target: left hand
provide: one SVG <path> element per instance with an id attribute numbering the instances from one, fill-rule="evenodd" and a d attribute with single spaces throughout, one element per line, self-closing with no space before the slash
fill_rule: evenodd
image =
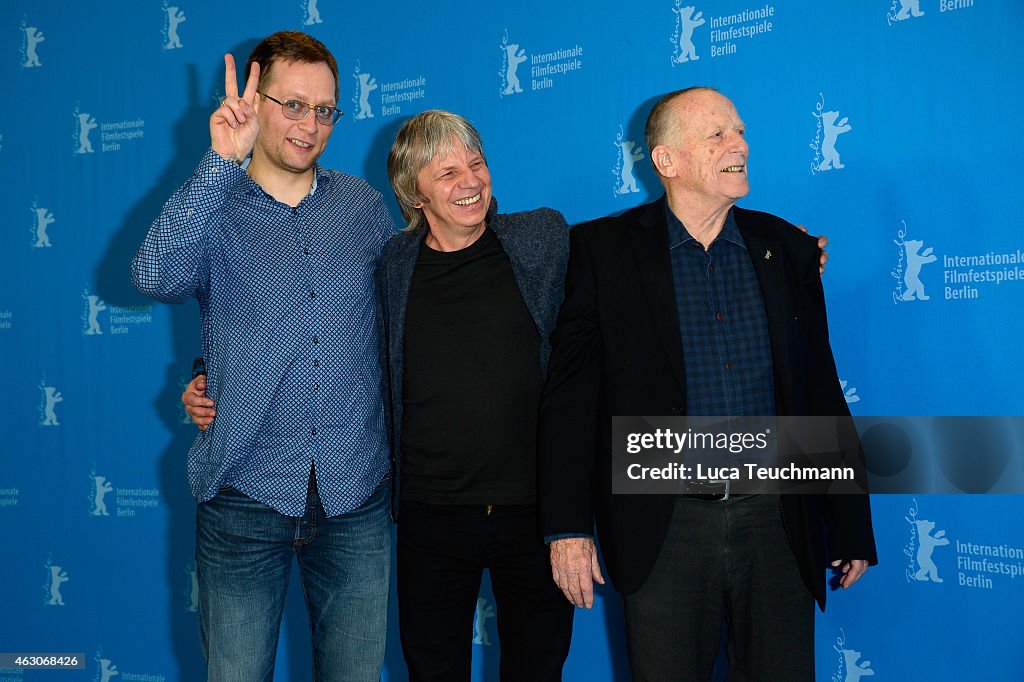
<path id="1" fill-rule="evenodd" d="M 216 413 L 214 401 L 205 396 L 206 384 L 206 374 L 201 374 L 194 377 L 182 394 L 181 399 L 188 414 L 201 431 L 207 430 L 214 418 Z"/>
<path id="2" fill-rule="evenodd" d="M 589 537 L 574 537 L 554 540 L 549 545 L 553 580 L 570 602 L 581 608 L 592 608 L 594 600 L 594 582 L 605 584 L 597 557 L 597 552 L 593 539 Z"/>
<path id="3" fill-rule="evenodd" d="M 823 235 L 817 238 L 817 243 L 821 253 L 819 264 L 819 273 L 821 276 L 824 272 L 829 255 L 826 250 L 828 243 L 828 237 Z M 801 225 L 796 225 L 797 228 L 809 234 L 807 228 Z"/>
<path id="4" fill-rule="evenodd" d="M 867 572 L 869 565 L 867 560 L 854 559 L 846 561 L 838 559 L 831 563 L 832 568 L 837 568 L 841 567 L 842 576 L 840 579 L 840 585 L 846 590 L 855 583 Z"/>

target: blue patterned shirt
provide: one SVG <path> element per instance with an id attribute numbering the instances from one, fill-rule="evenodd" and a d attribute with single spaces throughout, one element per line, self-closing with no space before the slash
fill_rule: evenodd
<path id="1" fill-rule="evenodd" d="M 775 414 L 771 348 L 766 315 L 759 281 L 730 209 L 722 231 L 706 251 L 701 243 L 691 236 L 666 203 L 671 264 L 680 324 L 686 379 L 687 413 L 696 416 L 766 416 Z"/>
<path id="2" fill-rule="evenodd" d="M 326 513 L 333 516 L 360 507 L 390 470 L 382 397 L 374 271 L 382 248 L 395 229 L 380 194 L 360 179 L 316 166 L 313 190 L 294 208 L 276 201 L 236 166 L 210 149 L 189 181 L 171 197 L 150 229 L 132 264 L 133 283 L 139 290 L 164 302 L 181 303 L 194 296 L 200 304 L 203 349 L 207 370 L 207 395 L 215 401 L 218 415 L 209 429 L 197 436 L 188 457 L 189 485 L 199 503 L 213 497 L 220 486 L 229 485 L 287 515 L 300 516 L 304 512 L 311 466 L 315 463 L 317 483 Z"/>

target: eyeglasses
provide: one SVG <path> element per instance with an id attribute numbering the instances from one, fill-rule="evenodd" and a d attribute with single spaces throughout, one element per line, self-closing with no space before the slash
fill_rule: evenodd
<path id="1" fill-rule="evenodd" d="M 281 101 L 262 92 L 257 93 L 282 106 L 282 112 L 285 117 L 292 120 L 304 120 L 312 109 L 317 122 L 326 126 L 332 126 L 342 117 L 343 112 L 335 107 L 324 105 L 316 105 L 297 100 Z"/>

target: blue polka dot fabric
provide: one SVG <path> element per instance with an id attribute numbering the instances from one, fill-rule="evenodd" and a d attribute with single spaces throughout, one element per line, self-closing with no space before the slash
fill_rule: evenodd
<path id="1" fill-rule="evenodd" d="M 216 403 L 217 415 L 211 427 L 197 436 L 188 456 L 189 483 L 199 502 L 212 498 L 220 486 L 230 485 L 286 515 L 299 516 L 304 512 L 310 467 L 315 463 L 318 486 L 327 515 L 337 515 L 359 507 L 388 473 L 390 464 L 382 399 L 374 272 L 382 247 L 395 230 L 380 193 L 358 178 L 316 166 L 312 192 L 293 208 L 272 199 L 238 167 L 209 149 L 190 180 L 169 199 L 133 260 L 133 284 L 144 293 L 167 303 L 181 303 L 194 296 L 200 304 L 203 350 L 208 372 L 207 393 Z"/>

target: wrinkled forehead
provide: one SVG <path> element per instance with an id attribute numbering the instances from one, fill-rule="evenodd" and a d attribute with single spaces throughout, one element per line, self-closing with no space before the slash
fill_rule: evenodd
<path id="1" fill-rule="evenodd" d="M 728 98 L 714 91 L 703 90 L 690 93 L 679 98 L 673 111 L 676 124 L 683 130 L 708 126 L 713 124 L 726 125 L 742 125 L 743 123 L 735 106 Z"/>

